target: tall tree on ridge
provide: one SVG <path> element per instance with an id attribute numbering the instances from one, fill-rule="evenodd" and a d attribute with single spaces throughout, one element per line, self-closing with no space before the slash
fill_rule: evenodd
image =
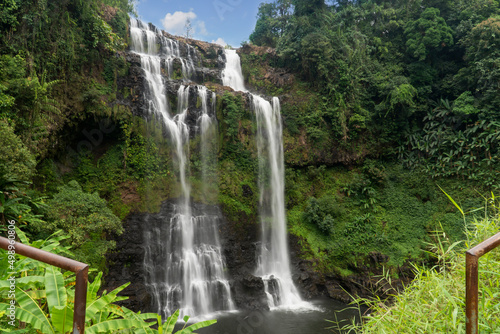
<path id="1" fill-rule="evenodd" d="M 326 8 L 326 5 L 324 0 L 293 0 L 293 5 L 295 6 L 294 11 L 294 15 L 299 16 L 310 16 L 313 14 Z"/>

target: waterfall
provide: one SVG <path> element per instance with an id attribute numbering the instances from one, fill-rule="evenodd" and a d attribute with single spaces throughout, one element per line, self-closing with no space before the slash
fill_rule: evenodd
<path id="1" fill-rule="evenodd" d="M 201 178 L 203 190 L 202 193 L 206 195 L 211 194 L 210 187 L 217 178 L 215 174 L 217 163 L 216 158 L 217 152 L 215 151 L 217 147 L 216 142 L 217 138 L 216 133 L 216 117 L 211 118 L 208 113 L 209 105 L 208 89 L 204 86 L 198 86 L 198 95 L 201 101 L 202 113 L 197 122 L 199 124 L 200 138 Z M 212 92 L 210 106 L 215 116 L 216 100 L 216 94 Z"/>
<path id="2" fill-rule="evenodd" d="M 272 309 L 277 307 L 284 308 L 306 307 L 292 280 L 287 239 L 287 227 L 284 196 L 284 169 L 280 105 L 278 97 L 272 98 L 272 104 L 260 96 L 251 94 L 252 108 L 255 114 L 257 126 L 257 142 L 259 161 L 260 213 L 261 227 L 261 240 L 256 275 L 262 277 L 268 301 L 268 306 Z M 226 50 L 226 66 L 222 75 L 224 85 L 232 87 L 233 89 L 247 92 L 245 87 L 241 69 L 240 59 L 235 50 Z"/>
<path id="3" fill-rule="evenodd" d="M 145 253 L 144 264 L 147 288 L 151 291 L 158 312 L 164 316 L 172 314 L 176 309 L 180 309 L 181 316 L 186 315 L 195 316 L 204 315 L 217 311 L 234 309 L 229 283 L 224 274 L 224 265 L 218 233 L 219 215 L 213 212 L 209 213 L 201 209 L 194 210 L 190 199 L 191 191 L 189 161 L 189 127 L 187 123 L 190 93 L 196 93 L 203 103 L 200 119 L 202 137 L 208 135 L 211 121 L 208 115 L 208 92 L 204 86 L 180 85 L 177 92 L 177 112 L 174 116 L 170 108 L 166 92 L 168 82 L 162 74 L 162 64 L 166 64 L 168 77 L 172 74 L 172 59 L 177 58 L 181 60 L 184 79 L 187 80 L 194 71 L 194 49 L 186 45 L 188 59 L 180 58 L 180 42 L 166 38 L 155 27 L 131 18 L 131 50 L 140 55 L 142 68 L 144 72 L 149 113 L 161 120 L 171 140 L 182 193 L 178 203 L 169 205 L 168 212 L 160 221 L 150 222 L 151 228 L 145 230 Z M 208 150 L 201 148 L 207 152 L 200 154 L 208 156 Z"/>
<path id="4" fill-rule="evenodd" d="M 188 82 L 195 72 L 195 65 L 196 53 L 194 48 L 187 44 L 180 44 L 179 41 L 165 37 L 155 26 L 146 24 L 141 21 L 130 17 L 131 50 L 140 54 L 155 55 L 161 57 L 165 64 L 165 69 L 171 79 L 173 72 L 173 63 L 176 59 L 180 61 L 182 70 L 183 79 Z M 185 58 L 181 56 L 181 48 L 184 49 L 186 56 Z"/>
<path id="5" fill-rule="evenodd" d="M 232 88 L 235 90 L 240 91 L 247 92 L 244 84 L 244 80 L 241 67 L 240 59 L 238 55 L 235 50 L 226 49 L 225 52 L 226 60 L 226 64 L 225 68 L 222 73 L 223 84 Z"/>

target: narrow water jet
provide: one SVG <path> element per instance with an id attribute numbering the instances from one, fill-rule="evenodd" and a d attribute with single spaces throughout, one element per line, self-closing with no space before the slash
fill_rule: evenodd
<path id="1" fill-rule="evenodd" d="M 252 108 L 255 114 L 257 129 L 256 137 L 258 150 L 259 168 L 261 239 L 259 253 L 255 275 L 263 278 L 269 308 L 287 308 L 291 309 L 308 307 L 308 303 L 303 302 L 292 280 L 288 247 L 284 194 L 284 169 L 281 120 L 279 99 L 273 96 L 272 103 L 257 95 L 249 93 L 252 101 Z M 239 91 L 248 92 L 244 84 L 244 79 L 242 73 L 240 59 L 235 50 L 225 50 L 226 66 L 222 74 L 223 84 Z"/>
<path id="2" fill-rule="evenodd" d="M 202 114 L 197 120 L 200 136 L 200 150 L 201 170 L 202 192 L 205 196 L 205 200 L 208 200 L 208 195 L 211 191 L 211 186 L 213 186 L 217 179 L 216 171 L 217 165 L 217 152 L 215 151 L 217 147 L 217 143 L 216 128 L 217 124 L 215 115 L 216 101 L 216 93 L 211 93 L 211 103 L 209 103 L 208 89 L 204 86 L 197 86 L 198 91 L 198 95 L 201 101 Z M 214 116 L 212 118 L 208 113 L 210 107 Z"/>

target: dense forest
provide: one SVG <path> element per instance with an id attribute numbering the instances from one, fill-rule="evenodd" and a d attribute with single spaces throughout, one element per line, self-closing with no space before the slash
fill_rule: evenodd
<path id="1" fill-rule="evenodd" d="M 473 237 L 469 234 L 481 227 L 474 220 L 494 214 L 499 205 L 494 200 L 500 188 L 500 3 L 496 0 L 312 0 L 280 0 L 260 4 L 254 31 L 238 50 L 248 90 L 267 96 L 278 96 L 281 103 L 285 173 L 285 201 L 291 248 L 297 268 L 310 275 L 301 285 L 318 287 L 313 292 L 349 302 L 358 293 L 365 297 L 374 291 L 382 298 L 395 292 L 386 285 L 403 286 L 416 276 L 411 263 L 434 266 L 438 235 L 445 235 L 450 244 Z M 101 277 L 107 278 L 120 236 L 127 234 L 127 218 L 136 213 L 158 213 L 163 202 L 180 196 L 179 171 L 173 166 L 172 145 L 161 126 L 142 111 L 144 94 L 136 88 L 140 77 L 130 53 L 130 16 L 137 16 L 131 0 L 7 0 L 0 2 L 0 234 L 7 235 L 11 221 L 15 221 L 18 240 L 91 264 L 90 295 L 100 306 L 91 308 L 87 326 L 97 332 L 143 327 L 144 333 L 157 332 L 136 313 L 126 308 L 117 312 L 112 303 L 122 300 L 117 294 L 124 286 L 100 296 Z M 254 118 L 246 95 L 221 85 L 220 73 L 192 80 L 215 92 L 218 139 L 215 161 L 209 172 L 217 181 L 204 185 L 201 175 L 206 173 L 196 149 L 201 145 L 199 137 L 190 144 L 191 195 L 194 201 L 219 207 L 238 241 L 258 225 L 259 205 L 258 165 Z M 72 321 L 60 315 L 70 309 L 74 278 L 26 259 L 16 261 L 16 269 L 23 277 L 16 288 L 25 309 L 38 311 L 36 319 L 22 314 L 23 333 L 66 333 Z M 181 37 L 174 38 L 195 48 L 206 74 L 220 72 L 221 47 Z M 55 300 L 44 288 L 53 279 L 67 300 Z M 9 257 L 2 251 L 0 278 L 9 278 Z M 1 329 L 8 331 L 7 318 L 2 315 Z M 6 311 L 7 303 L 0 302 L 0 316 Z M 493 198 L 491 211 L 484 197 Z M 0 285 L 0 293 L 7 293 L 7 285 Z M 174 111 L 178 100 L 170 98 Z M 181 83 L 181 73 L 172 76 Z M 124 318 L 129 322 L 112 322 Z M 199 108 L 200 100 L 192 101 Z"/>
<path id="2" fill-rule="evenodd" d="M 393 249 L 382 251 L 394 260 L 399 251 L 394 252 L 395 242 L 405 233 L 402 243 L 404 257 L 416 248 L 407 246 L 434 229 L 438 220 L 456 239 L 463 230 L 459 221 L 444 214 L 447 210 L 437 204 L 442 196 L 436 184 L 448 191 L 460 190 L 454 195 L 471 200 L 478 196 L 467 192 L 474 187 L 486 192 L 498 189 L 499 108 L 498 53 L 498 2 L 494 1 L 340 1 L 328 6 L 324 1 L 277 1 L 261 4 L 255 29 L 248 44 L 244 44 L 243 69 L 249 83 L 265 92 L 282 96 L 284 121 L 287 170 L 286 190 L 292 227 L 299 235 L 309 223 L 341 243 L 347 236 L 358 244 L 376 243 L 378 252 L 386 246 Z M 280 87 L 266 78 L 265 67 L 295 75 Z M 309 181 L 314 183 L 309 197 L 302 196 L 306 184 L 300 181 L 307 169 Z M 272 47 L 272 51 L 252 52 L 255 46 Z M 347 245 L 337 245 L 348 254 L 356 252 Z M 334 172 L 339 165 L 348 166 L 340 172 Z M 345 255 L 336 251 L 337 256 L 345 260 Z"/>
<path id="3" fill-rule="evenodd" d="M 498 3 L 493 1 L 341 1 L 328 8 L 323 1 L 278 1 L 261 5 L 255 30 L 249 39 L 252 44 L 276 48 L 277 57 L 272 65 L 292 71 L 321 97 L 308 123 L 290 110 L 285 121 L 292 130 L 303 124 L 312 139 L 322 143 L 327 137 L 351 149 L 356 143 L 372 141 L 377 146 L 390 146 L 392 150 L 384 150 L 384 154 L 394 153 L 409 168 L 419 167 L 434 177 L 456 176 L 483 182 L 486 186 L 496 186 L 496 170 L 490 167 L 497 163 L 498 131 L 498 26 Z M 370 155 L 380 153 L 372 149 Z"/>

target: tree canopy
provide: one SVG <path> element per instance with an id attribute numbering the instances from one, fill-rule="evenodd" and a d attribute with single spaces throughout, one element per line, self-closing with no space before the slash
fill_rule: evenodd
<path id="1" fill-rule="evenodd" d="M 497 0 L 416 0 L 382 0 L 336 1 L 331 2 L 294 0 L 290 2 L 284 15 L 276 9 L 284 4 L 280 1 L 261 4 L 255 30 L 250 39 L 253 44 L 275 47 L 278 55 L 277 64 L 296 74 L 316 92 L 323 103 L 317 112 L 330 135 L 343 141 L 348 146 L 351 139 L 371 138 L 401 146 L 399 150 L 410 154 L 414 146 L 405 144 L 417 133 L 423 137 L 431 135 L 438 139 L 441 130 L 457 135 L 475 126 L 480 119 L 488 122 L 484 131 L 498 133 L 493 122 L 500 117 L 500 6 Z M 444 110 L 453 121 L 440 130 L 429 125 Z M 442 150 L 438 150 L 433 158 L 439 161 L 444 158 Z M 470 168 L 477 166 L 476 157 L 469 157 Z M 497 148 L 488 163 L 497 163 Z M 471 141 L 488 135 L 477 133 Z M 491 143 L 482 142 L 481 147 L 485 150 Z M 465 169 L 458 162 L 454 161 L 456 168 Z M 424 165 L 430 163 L 428 159 L 419 161 Z M 456 159 L 463 155 L 454 150 Z"/>

